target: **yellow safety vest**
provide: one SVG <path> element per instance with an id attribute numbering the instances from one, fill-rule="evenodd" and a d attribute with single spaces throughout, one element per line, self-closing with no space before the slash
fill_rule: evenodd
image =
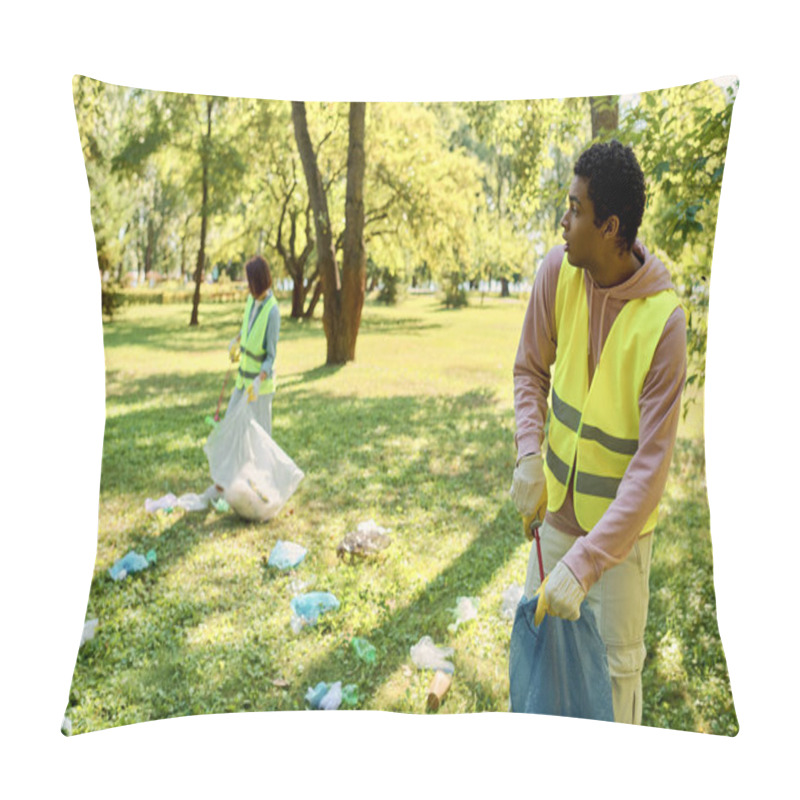
<path id="1" fill-rule="evenodd" d="M 563 505 L 574 470 L 574 507 L 577 523 L 588 532 L 597 524 L 613 500 L 627 467 L 638 448 L 639 426 L 639 397 L 656 348 L 668 319 L 680 302 L 673 289 L 665 290 L 651 296 L 627 301 L 612 325 L 590 385 L 588 370 L 588 342 L 589 320 L 584 271 L 569 264 L 565 255 L 559 275 L 556 294 L 557 354 L 553 372 L 550 416 L 545 466 L 549 511 L 556 511 Z M 654 529 L 659 511 L 656 507 L 647 520 L 640 534 L 649 533 Z"/>
<path id="2" fill-rule="evenodd" d="M 278 304 L 273 293 L 271 294 L 256 313 L 256 317 L 248 334 L 247 328 L 254 300 L 250 294 L 247 299 L 242 324 L 240 336 L 241 357 L 235 386 L 240 389 L 250 385 L 261 370 L 261 366 L 266 354 L 264 342 L 268 318 L 271 309 Z M 269 394 L 275 392 L 275 382 L 274 377 L 269 377 L 260 384 L 259 395 Z"/>

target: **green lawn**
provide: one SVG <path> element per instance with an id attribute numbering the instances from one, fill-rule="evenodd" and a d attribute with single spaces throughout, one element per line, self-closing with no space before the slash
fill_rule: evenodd
<path id="1" fill-rule="evenodd" d="M 145 513 L 145 498 L 204 491 L 210 482 L 203 446 L 227 366 L 226 343 L 238 328 L 241 306 L 232 303 L 200 306 L 201 326 L 189 328 L 189 305 L 127 307 L 105 329 L 107 411 L 102 469 L 97 559 L 86 617 L 100 619 L 96 635 L 80 649 L 67 711 L 76 733 L 147 720 L 191 714 L 306 708 L 305 692 L 319 681 L 357 684 L 360 708 L 423 713 L 431 675 L 413 667 L 408 649 L 427 633 L 438 644 L 454 647 L 455 679 L 439 714 L 508 709 L 507 657 L 511 623 L 500 616 L 502 591 L 524 580 L 528 549 L 507 492 L 514 464 L 512 364 L 525 306 L 524 301 L 474 297 L 466 310 L 444 311 L 433 297 L 408 297 L 392 308 L 366 304 L 354 363 L 336 368 L 323 367 L 325 344 L 320 322 L 294 323 L 284 302 L 272 436 L 307 475 L 279 517 L 267 524 L 246 524 L 229 511 Z M 683 425 L 654 552 L 644 715 L 645 724 L 726 734 L 738 731 L 716 620 L 702 446 L 702 406 L 696 405 Z M 368 518 L 391 530 L 392 544 L 380 555 L 353 566 L 335 558 L 340 538 Z M 342 605 L 296 635 L 290 628 L 290 600 L 298 580 L 335 594 Z M 291 574 L 265 567 L 263 561 L 279 538 L 307 547 L 305 561 Z M 106 570 L 131 548 L 143 553 L 153 548 L 157 564 L 116 584 Z M 479 616 L 452 633 L 448 630 L 459 595 L 479 598 Z M 354 636 L 366 637 L 378 650 L 376 665 L 360 663 L 349 643 Z"/>

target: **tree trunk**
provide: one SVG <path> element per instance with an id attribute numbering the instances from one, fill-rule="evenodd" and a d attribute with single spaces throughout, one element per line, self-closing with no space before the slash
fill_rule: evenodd
<path id="1" fill-rule="evenodd" d="M 208 203 L 208 164 L 210 155 L 211 127 L 211 118 L 213 102 L 213 98 L 208 98 L 207 103 L 207 133 L 201 150 L 202 170 L 202 198 L 200 243 L 195 274 L 195 288 L 193 298 L 193 304 L 190 322 L 190 326 L 197 326 L 199 322 L 198 312 L 200 297 L 200 289 L 202 281 L 205 257 L 205 246 L 207 229 Z"/>
<path id="2" fill-rule="evenodd" d="M 292 116 L 295 136 L 308 187 L 309 197 L 313 213 L 317 243 L 318 262 L 322 285 L 320 290 L 324 293 L 323 326 L 328 344 L 328 363 L 331 363 L 331 343 L 340 338 L 338 328 L 341 323 L 340 306 L 341 308 L 340 284 L 326 197 L 313 148 L 308 130 L 305 106 L 302 101 L 292 101 Z"/>
<path id="3" fill-rule="evenodd" d="M 601 135 L 604 138 L 610 138 L 609 134 L 614 132 L 618 129 L 619 109 L 618 96 L 599 96 L 590 98 L 592 137 L 594 139 Z"/>
<path id="4" fill-rule="evenodd" d="M 342 301 L 338 307 L 342 316 L 341 325 L 337 327 L 341 335 L 332 348 L 329 342 L 328 363 L 342 363 L 355 359 L 355 349 L 365 295 L 366 271 L 366 254 L 364 235 L 365 214 L 363 192 L 365 169 L 364 139 L 365 135 L 365 103 L 350 103 L 349 122 L 349 136 L 345 212 L 345 228 L 343 240 L 342 279 Z"/>
<path id="5" fill-rule="evenodd" d="M 322 291 L 322 283 L 321 279 L 318 279 L 315 284 L 311 300 L 308 307 L 302 317 L 307 320 L 312 318 L 315 309 Z"/>
<path id="6" fill-rule="evenodd" d="M 503 277 L 501 280 L 501 289 L 500 298 L 506 298 L 510 297 L 509 282 L 507 278 Z"/>

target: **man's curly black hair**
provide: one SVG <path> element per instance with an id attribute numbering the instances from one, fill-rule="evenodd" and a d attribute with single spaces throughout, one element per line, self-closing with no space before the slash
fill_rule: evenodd
<path id="1" fill-rule="evenodd" d="M 594 222 L 598 227 L 612 215 L 616 215 L 620 220 L 619 237 L 630 251 L 642 220 L 645 204 L 645 186 L 643 173 L 631 148 L 624 146 L 616 139 L 606 143 L 595 143 L 579 157 L 574 167 L 574 175 L 587 179 L 589 196 L 594 206 L 595 216 Z"/>

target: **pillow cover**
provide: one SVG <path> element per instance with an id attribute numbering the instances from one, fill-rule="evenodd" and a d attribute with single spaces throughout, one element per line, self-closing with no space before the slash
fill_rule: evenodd
<path id="1" fill-rule="evenodd" d="M 297 103 L 129 89 L 76 75 L 73 94 L 89 184 L 101 287 L 106 367 L 106 404 L 97 559 L 64 725 L 73 734 L 168 717 L 226 712 L 349 708 L 444 714 L 507 709 L 510 621 L 521 594 L 530 547 L 508 492 L 516 458 L 512 369 L 534 276 L 547 253 L 559 245 L 574 161 L 594 141 L 616 139 L 632 147 L 645 174 L 648 200 L 638 237 L 667 267 L 687 315 L 688 371 L 680 425 L 653 545 L 643 687 L 644 725 L 734 735 L 738 729 L 716 618 L 704 464 L 702 411 L 710 265 L 736 80 L 723 79 L 632 96 L 461 103 Z M 306 476 L 277 516 L 263 524 L 240 518 L 211 479 L 203 445 L 221 417 L 251 355 L 274 383 L 272 439 Z M 266 257 L 280 321 L 270 355 L 266 332 L 254 357 L 249 338 L 236 344 L 250 287 L 246 265 L 255 253 Z M 274 557 L 288 544 L 299 560 Z"/>

